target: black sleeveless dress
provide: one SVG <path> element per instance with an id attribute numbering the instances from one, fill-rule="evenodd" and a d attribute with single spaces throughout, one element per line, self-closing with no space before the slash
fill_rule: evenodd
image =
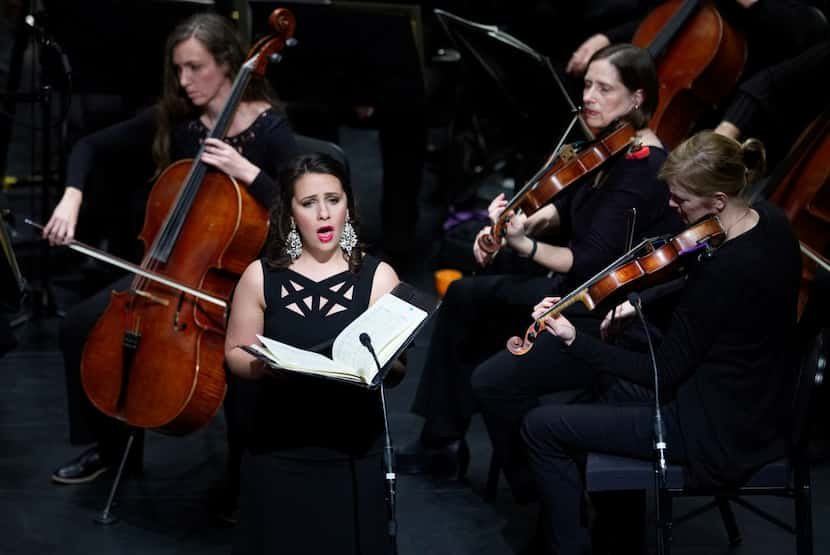
<path id="1" fill-rule="evenodd" d="M 384 474 L 380 446 L 382 420 L 379 393 L 317 377 L 290 374 L 256 381 L 251 404 L 248 408 L 246 443 L 248 450 L 243 459 L 240 504 L 240 520 L 233 550 L 234 554 L 277 553 L 284 555 L 330 553 L 363 555 L 391 553 L 391 544 L 387 535 Z M 332 339 L 368 306 L 374 274 L 379 261 L 367 256 L 357 274 L 346 271 L 316 282 L 289 269 L 271 270 L 263 263 L 265 310 L 264 335 L 299 348 L 310 348 Z"/>

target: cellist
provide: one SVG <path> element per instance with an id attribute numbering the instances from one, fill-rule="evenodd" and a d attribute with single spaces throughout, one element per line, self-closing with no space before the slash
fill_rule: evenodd
<path id="1" fill-rule="evenodd" d="M 820 41 L 825 36 L 827 25 L 816 8 L 804 0 L 775 0 L 762 2 L 758 0 L 720 0 L 713 3 L 730 22 L 747 34 L 750 64 L 744 76 L 749 77 L 761 68 L 794 56 Z M 639 0 L 637 4 L 635 17 L 586 38 L 573 52 L 567 62 L 566 71 L 574 75 L 581 75 L 585 70 L 588 61 L 594 52 L 612 43 L 632 40 L 638 26 L 647 15 L 667 0 Z M 774 42 L 768 39 L 775 37 Z"/>
<path id="2" fill-rule="evenodd" d="M 426 419 L 418 442 L 402 450 L 399 460 L 401 471 L 464 474 L 466 457 L 464 437 L 473 409 L 470 375 L 477 364 L 504 347 L 505 340 L 526 322 L 530 307 L 542 296 L 556 290 L 563 294 L 601 269 L 624 252 L 628 212 L 635 207 L 637 216 L 633 234 L 636 238 L 679 230 L 679 222 L 668 208 L 668 190 L 655 176 L 666 154 L 656 136 L 646 126 L 658 99 L 655 67 L 646 51 L 627 43 L 608 47 L 596 53 L 585 76 L 583 96 L 585 122 L 599 130 L 610 128 L 619 120 L 628 122 L 636 131 L 632 145 L 602 166 L 602 172 L 586 175 L 528 218 L 518 214 L 508 221 L 506 243 L 519 254 L 545 270 L 553 272 L 553 276 L 519 274 L 487 275 L 464 278 L 450 285 L 437 318 L 424 369 L 412 410 Z M 566 245 L 554 245 L 539 239 L 539 234 L 546 229 L 560 230 L 568 237 Z M 498 216 L 506 202 L 498 196 L 491 205 L 491 216 Z M 475 246 L 477 257 L 483 262 L 483 253 Z M 598 332 L 599 319 L 590 324 Z"/>
<path id="3" fill-rule="evenodd" d="M 217 14 L 199 13 L 179 24 L 168 37 L 165 49 L 163 91 L 156 105 L 131 119 L 83 138 L 73 148 L 68 164 L 66 189 L 42 233 L 53 244 L 64 244 L 73 238 L 86 183 L 96 162 L 109 157 L 138 157 L 152 149 L 157 175 L 173 161 L 194 157 L 226 103 L 234 78 L 245 61 L 246 52 L 231 22 Z M 63 320 L 60 332 L 69 401 L 70 441 L 74 444 L 95 444 L 75 458 L 57 467 L 51 477 L 55 483 L 76 484 L 90 482 L 117 463 L 127 435 L 124 424 L 101 413 L 91 405 L 82 389 L 80 378 L 80 363 L 87 336 L 108 305 L 111 291 L 127 289 L 133 276 L 127 276 L 72 308 Z M 296 146 L 293 135 L 266 80 L 255 80 L 250 83 L 236 111 L 224 141 L 208 138 L 202 160 L 243 184 L 262 205 L 269 206 L 277 191 L 275 176 L 281 164 L 295 154 Z M 132 450 L 131 468 L 141 467 L 141 448 Z M 230 420 L 235 410 L 225 410 Z M 229 421 L 229 433 L 237 428 Z"/>
<path id="4" fill-rule="evenodd" d="M 726 34 L 726 27 L 735 28 L 732 56 L 745 57 L 745 63 L 734 61 L 744 68 L 734 73 L 734 66 L 709 67 L 689 83 L 660 83 L 669 88 L 683 84 L 683 91 L 702 89 L 692 97 L 705 90 L 704 112 L 700 119 L 685 101 L 671 105 L 671 95 L 664 95 L 666 118 L 664 130 L 658 132 L 664 140 L 671 142 L 667 135 L 687 136 L 689 124 L 693 130 L 714 126 L 718 133 L 737 139 L 740 135 L 757 137 L 764 141 L 769 159 L 774 162 L 783 157 L 797 134 L 823 106 L 822 87 L 813 82 L 825 75 L 824 62 L 828 29 L 827 16 L 806 0 L 722 0 L 713 2 L 649 0 L 638 3 L 641 10 L 650 12 L 645 19 L 639 17 L 587 38 L 568 59 L 566 71 L 575 76 L 581 75 L 591 54 L 611 42 L 627 40 L 640 44 L 659 29 L 658 35 L 648 39 L 650 47 L 666 29 L 672 28 L 672 18 L 664 21 L 665 17 L 678 15 L 688 4 L 715 7 L 722 17 L 719 33 Z M 693 18 L 675 31 L 679 35 L 689 32 L 687 38 L 669 41 L 662 53 L 654 52 L 660 73 L 667 82 L 682 75 L 690 79 L 692 75 L 674 71 L 666 59 L 676 62 L 687 61 L 682 46 L 694 36 L 705 35 L 714 23 L 711 18 L 701 17 L 697 21 Z M 717 73 L 718 80 L 736 84 L 735 89 L 728 85 L 716 92 L 712 88 L 714 77 L 710 70 Z M 728 47 L 711 55 L 727 57 Z M 700 64 L 704 58 L 690 59 L 689 64 Z"/>

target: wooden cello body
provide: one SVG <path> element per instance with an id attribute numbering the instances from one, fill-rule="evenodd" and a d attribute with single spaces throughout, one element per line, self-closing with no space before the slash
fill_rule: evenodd
<path id="1" fill-rule="evenodd" d="M 660 88 L 658 105 L 648 125 L 668 148 L 673 148 L 689 135 L 698 119 L 705 113 L 713 109 L 735 86 L 742 72 L 746 57 L 745 39 L 724 19 L 711 2 L 699 0 L 669 0 L 658 7 L 641 23 L 633 39 L 633 43 L 648 50 L 657 63 Z"/>
<path id="2" fill-rule="evenodd" d="M 171 434 L 185 434 L 206 424 L 220 408 L 226 389 L 224 358 L 225 309 L 148 280 L 141 281 L 133 291 L 114 292 L 110 305 L 90 334 L 83 353 L 81 372 L 83 386 L 92 403 L 101 411 L 137 427 L 158 429 Z M 260 252 L 267 236 L 267 213 L 244 188 L 222 173 L 208 172 L 191 208 L 193 225 L 185 225 L 170 258 L 156 266 L 157 271 L 180 283 L 227 300 L 241 272 Z M 182 186 L 190 161 L 180 161 L 170 167 L 159 177 L 150 194 L 145 222 L 140 237 L 147 246 L 153 244 L 163 227 L 163 216 L 172 208 Z"/>
<path id="3" fill-rule="evenodd" d="M 774 188 L 770 196 L 770 201 L 782 208 L 791 222 L 798 239 L 818 254 L 826 256 L 830 241 L 830 162 L 830 109 L 826 109 L 802 134 L 783 163 L 781 172 L 776 171 L 770 178 L 771 184 Z M 802 285 L 800 299 L 801 309 L 806 303 L 808 287 L 812 281 L 815 271 L 815 264 L 805 256 L 802 272 Z"/>
<path id="4" fill-rule="evenodd" d="M 224 338 L 228 302 L 238 277 L 249 263 L 259 255 L 268 235 L 267 211 L 235 180 L 205 165 L 200 159 L 203 147 L 195 159 L 176 162 L 160 175 L 149 196 L 144 224 L 140 236 L 146 247 L 140 271 L 127 291 L 113 292 L 111 303 L 96 324 L 86 342 L 81 361 L 81 382 L 92 404 L 106 414 L 135 426 L 180 435 L 203 427 L 219 409 L 225 395 Z M 295 21 L 290 11 L 278 8 L 269 19 L 277 34 L 259 42 L 236 78 L 226 104 L 208 138 L 224 138 L 251 75 L 263 76 L 269 59 L 292 40 Z M 148 274 L 160 276 L 167 282 L 146 278 Z"/>

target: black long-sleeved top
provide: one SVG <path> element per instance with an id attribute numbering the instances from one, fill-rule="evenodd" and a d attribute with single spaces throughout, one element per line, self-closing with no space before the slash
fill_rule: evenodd
<path id="1" fill-rule="evenodd" d="M 794 354 L 797 301 L 800 275 L 800 257 L 798 244 L 783 213 L 778 208 L 764 202 L 754 205 L 761 218 L 755 227 L 725 244 L 710 258 L 704 258 L 690 268 L 686 284 L 674 309 L 670 324 L 656 353 L 663 398 L 676 412 L 693 476 L 702 485 L 736 484 L 754 469 L 786 452 L 789 437 L 796 361 Z M 589 363 L 596 369 L 648 387 L 653 387 L 653 371 L 648 355 L 628 351 L 603 343 L 587 334 L 578 334 L 566 353 Z"/>
<path id="2" fill-rule="evenodd" d="M 635 153 L 629 154 L 612 162 L 605 179 L 596 187 L 592 185 L 593 175 L 586 178 L 589 182 L 576 184 L 555 197 L 553 202 L 560 216 L 560 227 L 571 238 L 568 245 L 573 254 L 573 263 L 569 273 L 557 275 L 554 279 L 554 288 L 563 294 L 579 286 L 625 252 L 626 241 L 627 215 L 632 206 L 637 210 L 634 238 L 677 233 L 682 227 L 676 213 L 668 206 L 669 192 L 665 184 L 655 176 L 666 157 L 666 151 L 655 147 L 646 147 Z"/>
<path id="3" fill-rule="evenodd" d="M 827 106 L 826 92 L 830 79 L 830 39 L 819 43 L 797 56 L 775 65 L 761 70 L 740 85 L 733 101 L 724 115 L 724 119 L 736 125 L 745 136 L 760 136 L 767 145 L 770 136 L 793 127 L 801 128 Z M 792 119 L 798 124 L 793 126 Z M 792 141 L 786 141 L 788 147 Z"/>
<path id="4" fill-rule="evenodd" d="M 79 140 L 73 148 L 68 161 L 66 184 L 83 190 L 97 161 L 115 157 L 124 161 L 125 167 L 137 160 L 147 160 L 156 129 L 156 108 L 149 108 L 130 119 L 93 133 Z M 270 206 L 277 189 L 275 177 L 280 166 L 297 152 L 294 136 L 284 116 L 272 110 L 266 110 L 244 131 L 225 140 L 262 171 L 248 187 L 252 195 L 265 206 Z M 197 118 L 174 125 L 171 134 L 171 161 L 195 157 L 209 131 Z"/>

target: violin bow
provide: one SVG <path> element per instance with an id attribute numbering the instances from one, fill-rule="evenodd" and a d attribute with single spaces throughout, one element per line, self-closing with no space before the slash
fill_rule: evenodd
<path id="1" fill-rule="evenodd" d="M 637 210 L 636 207 L 632 207 L 626 211 L 626 235 L 625 252 L 629 252 L 631 250 L 634 238 L 637 214 Z M 616 318 L 616 307 L 614 307 L 611 312 L 611 317 L 609 323 L 609 330 L 614 329 Z"/>
<path id="2" fill-rule="evenodd" d="M 805 243 L 800 241 L 799 243 L 801 252 L 809 258 L 825 271 L 830 273 L 830 262 L 824 257 Z"/>

